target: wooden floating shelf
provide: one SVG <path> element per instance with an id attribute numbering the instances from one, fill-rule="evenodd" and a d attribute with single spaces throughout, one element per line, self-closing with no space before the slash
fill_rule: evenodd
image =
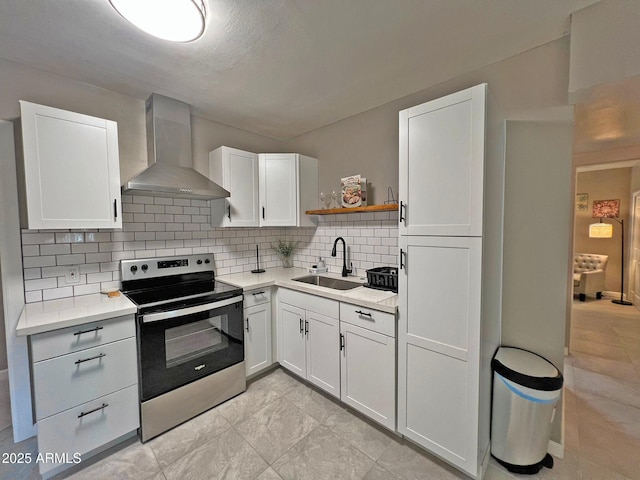
<path id="1" fill-rule="evenodd" d="M 362 207 L 348 208 L 321 209 L 315 210 L 307 210 L 305 213 L 308 215 L 321 215 L 340 214 L 359 213 L 370 212 L 393 211 L 398 211 L 398 204 L 385 204 L 383 205 L 375 205 Z"/>

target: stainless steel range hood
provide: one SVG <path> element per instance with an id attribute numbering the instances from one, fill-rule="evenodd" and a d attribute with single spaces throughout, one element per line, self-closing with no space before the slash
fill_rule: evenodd
<path id="1" fill-rule="evenodd" d="M 131 179 L 123 185 L 123 193 L 135 195 L 206 199 L 230 197 L 229 192 L 192 168 L 191 129 L 190 107 L 186 103 L 153 93 L 146 102 L 147 147 L 149 167 Z"/>

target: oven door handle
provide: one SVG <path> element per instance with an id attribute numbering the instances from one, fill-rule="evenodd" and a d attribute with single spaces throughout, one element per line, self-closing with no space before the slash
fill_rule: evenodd
<path id="1" fill-rule="evenodd" d="M 242 295 L 227 299 L 201 305 L 175 310 L 141 315 L 139 318 L 143 323 L 148 323 L 170 319 L 216 309 L 244 301 Z"/>

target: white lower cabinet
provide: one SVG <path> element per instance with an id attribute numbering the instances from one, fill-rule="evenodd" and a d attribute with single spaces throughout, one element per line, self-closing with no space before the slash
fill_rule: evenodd
<path id="1" fill-rule="evenodd" d="M 396 336 L 395 315 L 290 290 L 278 289 L 278 359 L 281 366 L 327 392 L 390 430 L 396 430 Z"/>
<path id="2" fill-rule="evenodd" d="M 327 299 L 285 289 L 279 289 L 278 324 L 278 349 L 280 365 L 336 397 L 340 398 L 340 360 L 339 305 L 337 301 Z"/>
<path id="3" fill-rule="evenodd" d="M 396 357 L 395 316 L 385 313 L 341 303 L 340 308 L 341 321 L 340 326 L 342 345 L 341 372 L 341 400 L 346 404 L 361 412 L 382 425 L 392 430 L 396 429 Z M 393 327 L 391 335 L 384 334 L 388 327 Z"/>
<path id="4" fill-rule="evenodd" d="M 249 291 L 244 293 L 244 307 L 245 330 L 244 336 L 245 348 L 245 357 L 246 375 L 249 376 L 259 372 L 267 368 L 272 365 L 272 341 L 271 300 L 270 289 L 266 288 L 257 290 Z"/>
<path id="5" fill-rule="evenodd" d="M 40 473 L 46 478 L 74 465 L 78 455 L 83 460 L 100 449 L 129 434 L 134 433 L 139 426 L 139 414 L 137 361 L 134 316 L 129 315 L 116 318 L 30 336 L 35 409 L 38 429 L 38 447 L 43 459 L 39 464 Z"/>

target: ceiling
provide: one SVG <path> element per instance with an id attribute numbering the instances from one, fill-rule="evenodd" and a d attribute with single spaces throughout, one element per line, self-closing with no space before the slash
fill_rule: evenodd
<path id="1" fill-rule="evenodd" d="M 450 79 L 568 34 L 570 14 L 597 0 L 534 0 L 206 0 L 209 14 L 205 35 L 195 42 L 179 44 L 158 40 L 137 30 L 112 9 L 108 0 L 5 0 L 0 2 L 0 58 L 8 59 L 145 100 L 153 91 L 192 104 L 192 114 L 272 138 L 288 139 Z"/>

